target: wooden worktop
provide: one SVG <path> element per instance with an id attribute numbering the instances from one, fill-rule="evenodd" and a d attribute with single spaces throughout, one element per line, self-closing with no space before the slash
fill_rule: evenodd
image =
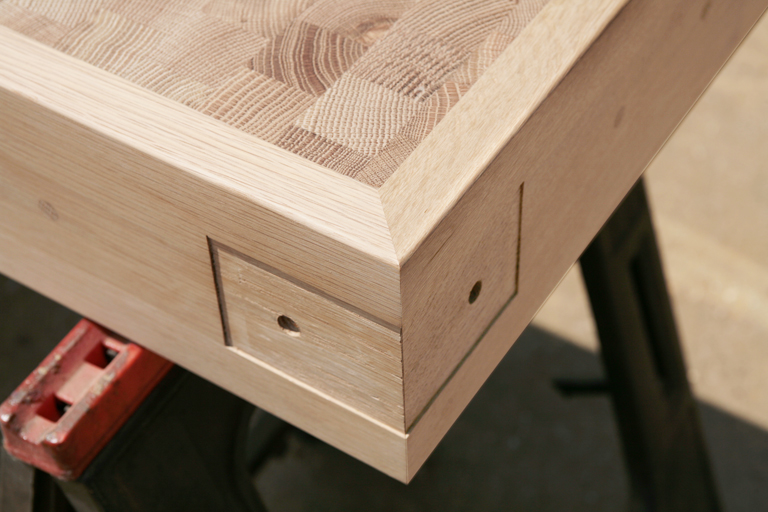
<path id="1" fill-rule="evenodd" d="M 191 370 L 401 480 L 411 478 L 765 8 L 767 0 L 750 0 L 733 4 L 709 0 L 397 0 L 387 1 L 273 0 L 0 0 L 0 271 Z"/>

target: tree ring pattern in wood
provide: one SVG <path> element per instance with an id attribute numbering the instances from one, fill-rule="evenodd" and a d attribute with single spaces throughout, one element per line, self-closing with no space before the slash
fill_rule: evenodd
<path id="1" fill-rule="evenodd" d="M 397 0 L 269 0 L 246 2 L 234 0 L 168 0 L 154 3 L 137 0 L 65 0 L 57 2 L 0 1 L 0 23 L 52 47 L 204 113 L 266 141 L 369 185 L 381 186 L 544 6 L 548 0 L 451 0 L 433 1 Z"/>

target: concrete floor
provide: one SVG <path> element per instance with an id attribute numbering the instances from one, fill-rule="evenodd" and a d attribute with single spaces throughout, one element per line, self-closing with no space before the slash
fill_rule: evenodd
<path id="1" fill-rule="evenodd" d="M 759 24 L 654 161 L 646 175 L 657 228 L 694 390 L 697 396 L 721 496 L 728 512 L 768 512 L 768 167 L 768 17 Z M 553 377 L 593 377 L 601 374 L 597 343 L 578 268 L 571 271 L 410 485 L 406 487 L 299 431 L 290 430 L 254 479 L 270 511 L 457 511 L 461 510 L 612 511 L 627 509 L 627 486 L 610 406 L 606 397 L 563 398 L 552 388 Z M 0 396 L 6 396 L 80 317 L 0 276 Z"/>

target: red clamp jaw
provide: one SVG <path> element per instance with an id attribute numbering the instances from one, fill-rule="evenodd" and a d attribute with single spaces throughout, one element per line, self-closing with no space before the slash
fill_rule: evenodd
<path id="1" fill-rule="evenodd" d="M 73 329 L 11 395 L 0 407 L 0 427 L 3 433 L 5 449 L 15 457 L 63 480 L 75 480 L 172 367 L 171 362 L 135 344 L 123 340 L 90 321 L 83 319 Z"/>

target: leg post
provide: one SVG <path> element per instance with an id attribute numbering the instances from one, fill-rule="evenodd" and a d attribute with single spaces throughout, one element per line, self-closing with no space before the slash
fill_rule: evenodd
<path id="1" fill-rule="evenodd" d="M 681 348 L 662 268 L 643 183 L 642 177 L 588 247 L 580 261 L 600 340 L 603 359 L 624 450 L 633 498 L 633 510 L 664 512 L 668 511 L 713 512 L 721 510 L 709 462 L 697 409 L 687 377 Z"/>
<path id="2" fill-rule="evenodd" d="M 43 504 L 46 492 L 54 480 L 77 512 L 135 512 L 151 510 L 225 510 L 235 512 L 263 512 L 264 508 L 251 481 L 246 452 L 249 428 L 254 407 L 240 398 L 89 321 L 83 319 L 57 346 L 0 407 L 0 426 L 6 451 L 29 466 L 3 455 L 0 470 L 0 506 L 5 507 L 6 498 L 23 503 Z M 272 429 L 262 436 L 261 444 L 268 444 Z M 10 494 L 14 489 L 25 494 L 19 498 Z"/>

